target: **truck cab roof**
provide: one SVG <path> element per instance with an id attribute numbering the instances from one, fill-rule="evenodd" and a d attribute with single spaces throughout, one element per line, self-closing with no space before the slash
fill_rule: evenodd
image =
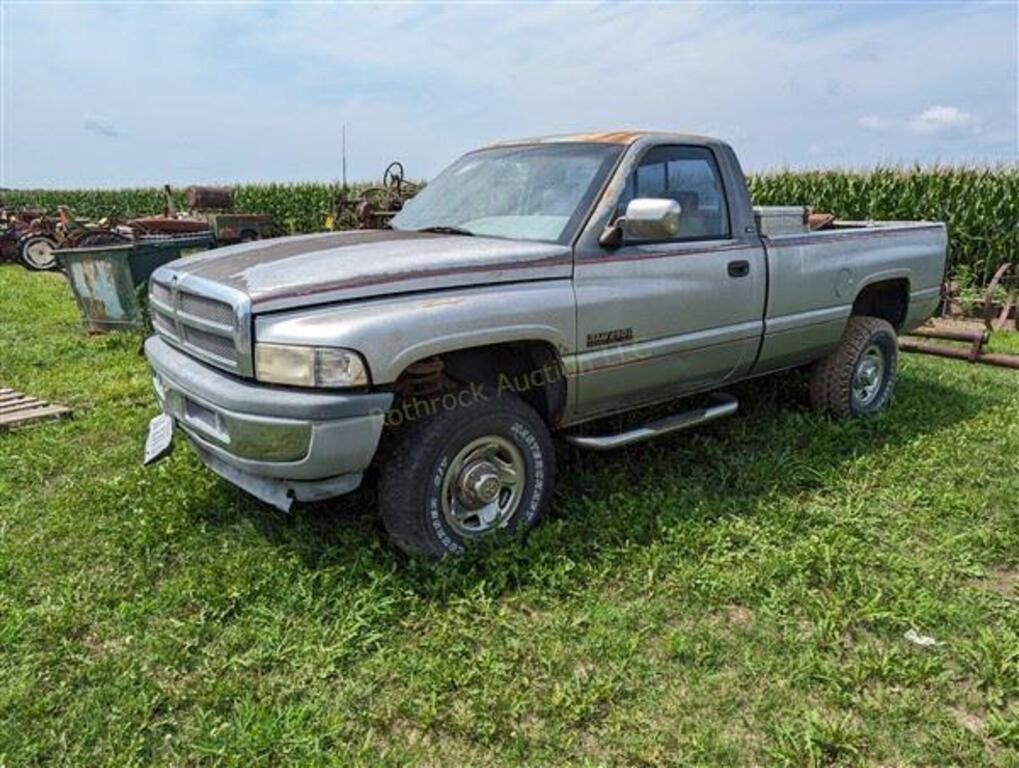
<path id="1" fill-rule="evenodd" d="M 631 145 L 639 142 L 708 145 L 724 145 L 724 142 L 716 138 L 696 134 L 651 130 L 616 130 L 563 134 L 502 141 L 492 144 L 485 148 L 550 143 L 601 143 Z"/>

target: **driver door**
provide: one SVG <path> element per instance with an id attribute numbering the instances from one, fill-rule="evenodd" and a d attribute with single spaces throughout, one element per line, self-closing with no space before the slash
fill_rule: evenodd
<path id="1" fill-rule="evenodd" d="M 713 388 L 748 371 L 756 355 L 762 331 L 766 281 L 764 251 L 758 239 L 736 239 L 732 233 L 727 196 L 714 152 L 706 146 L 660 145 L 647 149 L 627 179 L 615 209 L 622 214 L 630 200 L 638 198 L 672 198 L 682 207 L 678 235 L 654 242 L 625 240 L 619 249 L 591 248 L 576 253 L 574 276 L 578 312 L 577 411 L 582 417 L 612 412 L 686 393 Z"/>

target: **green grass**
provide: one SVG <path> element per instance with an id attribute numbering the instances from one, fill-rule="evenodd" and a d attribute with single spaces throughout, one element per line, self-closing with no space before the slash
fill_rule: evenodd
<path id="1" fill-rule="evenodd" d="M 993 331 L 986 346 L 986 350 L 992 352 L 1008 354 L 1019 355 L 1019 333 L 1012 331 Z"/>
<path id="2" fill-rule="evenodd" d="M 0 765 L 366 764 L 533 765 L 734 765 L 738 764 L 1019 765 L 1019 379 L 1014 372 L 919 356 L 905 357 L 892 410 L 866 422 L 833 423 L 806 410 L 802 378 L 787 374 L 737 387 L 744 406 L 735 419 L 607 456 L 560 450 L 561 480 L 550 517 L 523 545 L 509 544 L 440 564 L 409 561 L 380 543 L 369 491 L 287 516 L 266 509 L 207 472 L 182 445 L 169 460 L 145 470 L 138 459 L 153 401 L 138 336 L 84 336 L 62 277 L 0 267 L 0 383 L 74 406 L 76 418 L 0 436 Z M 902 637 L 910 628 L 939 640 L 934 648 L 917 647 Z"/>

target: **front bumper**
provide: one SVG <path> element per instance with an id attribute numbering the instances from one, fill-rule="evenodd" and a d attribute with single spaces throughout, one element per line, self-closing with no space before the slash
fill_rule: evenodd
<path id="1" fill-rule="evenodd" d="M 314 501 L 354 490 L 374 455 L 392 397 L 390 393 L 364 393 L 350 394 L 269 386 L 243 380 L 204 365 L 155 336 L 145 342 L 145 353 L 154 373 L 154 386 L 161 405 L 191 441 L 204 463 L 227 480 L 280 509 L 288 509 L 293 499 Z"/>

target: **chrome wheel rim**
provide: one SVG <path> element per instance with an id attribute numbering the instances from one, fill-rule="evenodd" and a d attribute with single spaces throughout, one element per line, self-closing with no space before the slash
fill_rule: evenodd
<path id="1" fill-rule="evenodd" d="M 512 518 L 520 504 L 526 479 L 526 467 L 522 452 L 510 441 L 495 434 L 472 440 L 459 451 L 450 463 L 443 478 L 441 493 L 442 512 L 446 523 L 461 537 L 476 537 L 506 526 Z"/>
<path id="2" fill-rule="evenodd" d="M 53 248 L 49 242 L 43 239 L 27 242 L 24 249 L 25 259 L 34 267 L 40 269 L 45 269 L 49 267 L 54 263 Z"/>
<path id="3" fill-rule="evenodd" d="M 865 349 L 858 362 L 853 376 L 852 391 L 854 399 L 858 405 L 864 406 L 868 405 L 875 400 L 883 384 L 885 368 L 885 357 L 883 352 L 877 344 L 871 344 Z"/>

